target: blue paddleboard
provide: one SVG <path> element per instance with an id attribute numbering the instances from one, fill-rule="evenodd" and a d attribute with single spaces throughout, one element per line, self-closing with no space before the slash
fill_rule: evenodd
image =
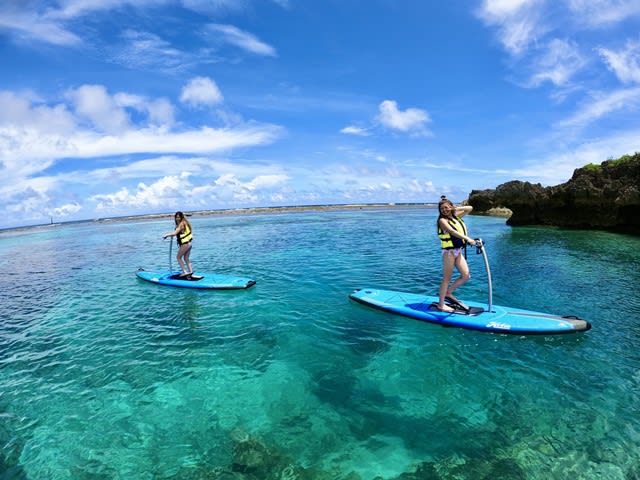
<path id="1" fill-rule="evenodd" d="M 156 272 L 139 269 L 135 274 L 141 279 L 153 283 L 161 285 L 186 288 L 205 289 L 218 289 L 222 290 L 239 289 L 247 289 L 254 285 L 257 281 L 247 278 L 223 274 L 201 273 L 195 273 L 189 277 L 180 277 L 180 272 Z"/>
<path id="2" fill-rule="evenodd" d="M 350 298 L 362 304 L 385 311 L 424 321 L 451 327 L 456 327 L 496 333 L 504 333 L 524 335 L 529 334 L 562 334 L 588 331 L 591 327 L 590 323 L 576 317 L 565 317 L 520 309 L 493 305 L 491 311 L 485 311 L 487 305 L 475 302 L 467 302 L 467 310 L 457 307 L 454 313 L 442 312 L 435 307 L 438 301 L 438 297 L 418 294 L 368 288 L 363 288 L 350 293 Z"/>

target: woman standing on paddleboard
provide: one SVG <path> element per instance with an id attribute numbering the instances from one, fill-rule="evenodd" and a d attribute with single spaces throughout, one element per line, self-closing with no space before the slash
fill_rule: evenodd
<path id="1" fill-rule="evenodd" d="M 179 211 L 175 213 L 174 218 L 176 229 L 172 232 L 164 234 L 163 239 L 173 236 L 177 237 L 177 242 L 179 246 L 176 258 L 182 270 L 181 277 L 187 277 L 193 274 L 193 269 L 189 258 L 192 247 L 192 229 L 190 224 L 183 212 Z"/>
<path id="2" fill-rule="evenodd" d="M 443 277 L 439 291 L 438 309 L 444 312 L 452 312 L 456 310 L 445 304 L 445 300 L 465 310 L 465 305 L 458 300 L 453 294 L 456 289 L 470 279 L 469 268 L 464 255 L 461 251 L 466 244 L 475 245 L 475 240 L 468 236 L 466 226 L 461 217 L 472 211 L 472 206 L 454 206 L 452 202 L 443 196 L 438 206 L 439 210 L 439 216 L 437 222 L 437 231 L 441 242 L 443 265 Z M 453 284 L 449 286 L 453 273 L 454 266 L 458 271 L 460 275 Z"/>

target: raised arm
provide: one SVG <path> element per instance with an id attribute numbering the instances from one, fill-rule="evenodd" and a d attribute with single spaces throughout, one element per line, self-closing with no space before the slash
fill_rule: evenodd
<path id="1" fill-rule="evenodd" d="M 467 205 L 465 206 L 459 206 L 455 207 L 455 215 L 459 217 L 461 217 L 469 213 L 474 209 L 471 205 Z"/>

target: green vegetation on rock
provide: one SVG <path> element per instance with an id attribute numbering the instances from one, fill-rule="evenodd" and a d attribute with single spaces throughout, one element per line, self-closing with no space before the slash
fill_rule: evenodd
<path id="1" fill-rule="evenodd" d="M 610 167 L 614 167 L 626 162 L 634 160 L 640 160 L 640 152 L 636 152 L 632 155 L 624 155 L 617 159 L 610 158 L 601 164 L 596 164 L 592 163 L 586 164 L 583 168 L 584 170 L 593 172 L 601 170 L 602 166 L 606 163 Z"/>

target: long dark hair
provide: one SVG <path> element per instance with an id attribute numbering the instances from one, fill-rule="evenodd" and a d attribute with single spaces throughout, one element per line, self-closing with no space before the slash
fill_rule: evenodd
<path id="1" fill-rule="evenodd" d="M 442 198 L 443 199 L 438 202 L 438 219 L 439 221 L 442 217 L 447 218 L 442 212 L 442 206 L 445 205 L 449 205 L 451 208 L 451 216 L 455 218 L 456 207 L 451 200 L 450 201 L 447 197 L 443 196 Z"/>
<path id="2" fill-rule="evenodd" d="M 177 211 L 174 215 L 174 221 L 176 226 L 180 224 L 183 220 L 186 223 L 190 230 L 191 229 L 192 229 L 191 225 L 186 217 L 183 212 L 179 211 Z"/>
<path id="3" fill-rule="evenodd" d="M 441 218 L 449 219 L 454 217 L 455 215 L 455 207 L 453 203 L 443 195 L 441 198 L 440 202 L 438 204 L 439 215 L 436 222 L 437 231 L 440 232 L 440 226 L 439 222 Z M 442 206 L 444 205 L 447 204 L 451 206 L 452 210 L 449 217 L 445 216 L 442 212 Z"/>

